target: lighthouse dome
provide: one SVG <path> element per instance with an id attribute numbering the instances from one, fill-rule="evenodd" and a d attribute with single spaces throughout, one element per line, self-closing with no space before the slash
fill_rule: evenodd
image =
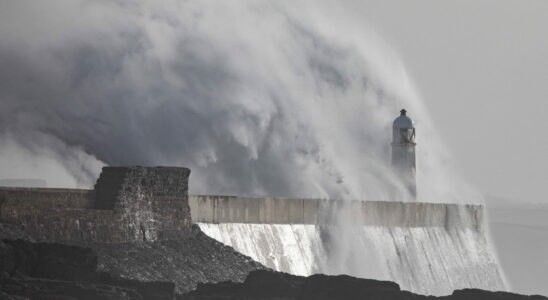
<path id="1" fill-rule="evenodd" d="M 410 117 L 406 116 L 406 111 L 407 110 L 403 109 L 400 111 L 401 115 L 396 118 L 393 123 L 393 128 L 396 129 L 407 129 L 414 128 L 414 123 Z"/>

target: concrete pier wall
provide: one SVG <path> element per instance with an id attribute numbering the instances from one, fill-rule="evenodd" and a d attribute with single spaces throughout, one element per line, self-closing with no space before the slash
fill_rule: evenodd
<path id="1" fill-rule="evenodd" d="M 496 290 L 506 289 L 502 274 L 483 227 L 483 207 L 479 205 L 464 205 L 435 203 L 367 202 L 313 199 L 259 198 L 190 195 L 189 200 L 193 222 L 198 224 L 204 233 L 273 269 L 293 274 L 306 276 L 317 273 L 334 274 L 347 274 L 359 277 L 396 281 L 404 289 L 419 293 L 439 295 L 450 294 L 454 289 L 477 288 Z"/>
<path id="2" fill-rule="evenodd" d="M 229 196 L 189 195 L 189 203 L 193 223 L 241 223 L 264 224 L 326 224 L 338 222 L 337 217 L 341 212 L 345 212 L 355 220 L 359 221 L 361 225 L 378 226 L 391 226 L 414 227 L 430 226 L 447 227 L 468 227 L 480 229 L 483 223 L 483 207 L 479 205 L 466 205 L 435 203 L 413 203 L 370 201 L 349 201 L 317 199 L 261 198 L 253 198 Z"/>

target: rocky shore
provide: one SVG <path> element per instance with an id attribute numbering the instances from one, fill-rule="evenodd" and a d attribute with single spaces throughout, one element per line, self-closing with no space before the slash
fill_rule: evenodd
<path id="1" fill-rule="evenodd" d="M 229 299 L 252 300 L 331 300 L 335 299 L 340 300 L 375 299 L 392 300 L 420 300 L 425 299 L 456 300 L 547 300 L 547 297 L 536 295 L 528 296 L 505 292 L 494 292 L 475 289 L 456 290 L 450 295 L 440 297 L 419 295 L 403 290 L 394 282 L 355 278 L 346 275 L 330 276 L 318 274 L 307 277 L 302 277 L 266 270 L 252 271 L 243 283 L 226 282 L 214 284 L 213 283 L 199 284 L 197 289 L 178 298 L 186 300 L 225 300 Z"/>
<path id="2" fill-rule="evenodd" d="M 66 244 L 35 242 L 14 226 L 0 223 L 0 288 L 0 299 L 123 299 L 194 300 L 237 299 L 278 300 L 367 299 L 404 300 L 437 299 L 456 300 L 475 299 L 498 300 L 548 300 L 542 296 L 527 296 L 504 292 L 493 292 L 473 289 L 457 290 L 451 295 L 439 297 L 418 295 L 401 289 L 395 282 L 360 279 L 343 275 L 338 276 L 316 275 L 302 277 L 268 270 L 244 256 L 204 235 L 196 227 L 192 237 L 180 242 L 169 242 L 142 244 L 85 247 Z M 178 250 L 177 255 L 171 254 L 167 257 L 178 257 L 175 265 L 187 267 L 179 270 L 169 270 L 173 264 L 168 261 L 147 262 L 142 260 L 160 257 L 157 252 Z M 165 278 L 166 270 L 173 273 L 175 281 L 149 280 L 154 277 Z M 18 239 L 7 239 L 7 234 Z"/>
<path id="3" fill-rule="evenodd" d="M 206 236 L 194 227 L 192 236 L 180 241 L 166 241 L 151 243 L 113 244 L 98 244 L 82 246 L 55 243 L 35 242 L 16 226 L 0 222 L 0 299 L 175 299 L 177 295 L 190 291 L 200 282 L 216 282 L 229 280 L 242 281 L 250 271 L 265 267 Z M 173 279 L 169 281 L 164 280 L 171 275 Z"/>

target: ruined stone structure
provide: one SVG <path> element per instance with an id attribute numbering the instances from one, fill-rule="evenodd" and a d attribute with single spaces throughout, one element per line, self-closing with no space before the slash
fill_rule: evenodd
<path id="1" fill-rule="evenodd" d="M 189 236 L 191 228 L 190 210 L 188 204 L 188 179 L 191 171 L 187 168 L 165 167 L 105 167 L 93 190 L 13 188 L 0 188 L 0 218 L 8 222 L 12 222 L 22 226 L 27 233 L 37 240 L 61 242 L 65 241 L 107 243 L 119 243 L 145 241 L 177 240 Z"/>

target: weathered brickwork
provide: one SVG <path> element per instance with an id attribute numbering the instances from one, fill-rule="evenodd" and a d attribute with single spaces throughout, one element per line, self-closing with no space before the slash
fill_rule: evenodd
<path id="1" fill-rule="evenodd" d="M 23 213 L 36 213 L 36 210 L 56 208 L 54 209 L 90 209 L 94 204 L 94 193 L 92 190 L 70 189 L 44 188 L 10 188 L 0 187 L 0 205 L 2 209 L 1 215 Z M 24 211 L 31 210 L 28 212 Z"/>
<path id="2" fill-rule="evenodd" d="M 128 239 L 150 241 L 161 240 L 178 239 L 187 235 L 191 225 L 190 210 L 188 203 L 188 178 L 191 170 L 183 168 L 159 167 L 154 168 L 132 167 L 128 168 L 112 167 L 103 169 L 103 170 L 95 188 L 98 198 L 114 202 L 114 213 L 120 216 L 121 225 L 128 234 Z M 113 188 L 112 182 L 120 184 L 118 188 Z M 110 181 L 104 178 L 115 179 Z M 114 191 L 119 191 L 115 196 Z"/>
<path id="3" fill-rule="evenodd" d="M 185 168 L 165 167 L 105 167 L 93 190 L 40 189 L 4 188 L 0 189 L 0 219 L 19 225 L 32 237 L 40 241 L 60 241 L 114 243 L 149 241 L 176 240 L 189 236 L 191 228 L 190 210 L 188 203 L 188 179 L 191 171 Z"/>

